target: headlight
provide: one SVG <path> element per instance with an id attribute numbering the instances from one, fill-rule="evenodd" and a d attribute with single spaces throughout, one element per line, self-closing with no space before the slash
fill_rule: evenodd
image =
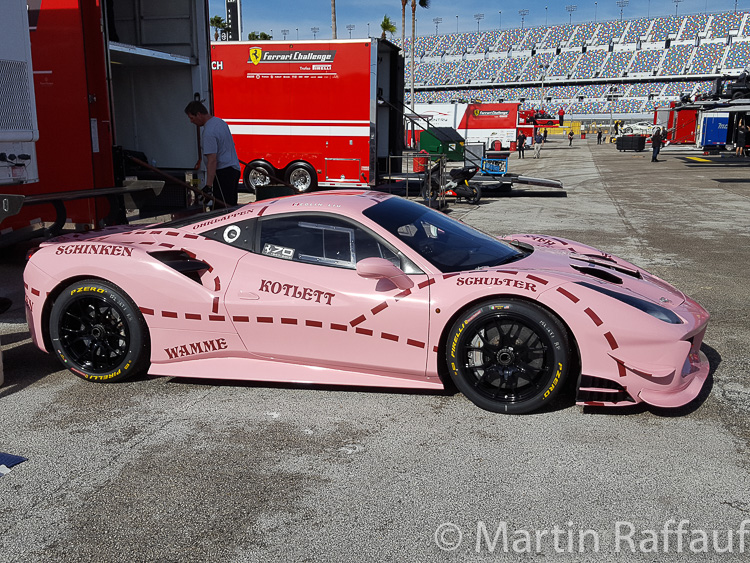
<path id="1" fill-rule="evenodd" d="M 613 298 L 627 304 L 664 322 L 671 324 L 682 324 L 682 320 L 672 311 L 649 301 L 630 295 L 610 290 L 603 287 L 585 282 L 575 282 L 578 284 Z"/>

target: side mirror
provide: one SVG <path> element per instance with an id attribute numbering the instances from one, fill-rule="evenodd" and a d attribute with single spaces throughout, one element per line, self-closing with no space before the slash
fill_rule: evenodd
<path id="1" fill-rule="evenodd" d="M 356 270 L 359 276 L 370 279 L 386 279 L 393 283 L 396 287 L 403 290 L 408 289 L 414 286 L 414 282 L 399 268 L 386 259 L 372 257 L 374 258 L 366 258 L 359 261 L 356 266 Z"/>

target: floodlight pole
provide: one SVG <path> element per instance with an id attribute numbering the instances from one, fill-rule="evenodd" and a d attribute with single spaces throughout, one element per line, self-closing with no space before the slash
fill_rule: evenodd
<path id="1" fill-rule="evenodd" d="M 518 12 L 521 17 L 521 22 L 522 24 L 521 29 L 523 29 L 524 28 L 524 24 L 525 16 L 528 15 L 529 11 L 528 9 L 522 9 L 518 11 Z"/>
<path id="2" fill-rule="evenodd" d="M 622 21 L 623 17 L 623 8 L 629 5 L 629 0 L 617 0 L 616 4 L 619 8 L 620 6 L 620 21 Z"/>
<path id="3" fill-rule="evenodd" d="M 566 11 L 568 11 L 570 16 L 569 20 L 569 24 L 572 24 L 572 13 L 577 10 L 577 5 L 566 5 Z"/>
<path id="4" fill-rule="evenodd" d="M 476 19 L 477 23 L 477 30 L 479 33 L 480 29 L 480 21 L 486 16 L 482 13 L 478 13 L 480 14 L 474 14 L 474 19 Z"/>

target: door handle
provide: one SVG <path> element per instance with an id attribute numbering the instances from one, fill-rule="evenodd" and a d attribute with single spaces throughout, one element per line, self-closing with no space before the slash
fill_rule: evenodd
<path id="1" fill-rule="evenodd" d="M 240 290 L 238 294 L 239 299 L 252 300 L 258 300 L 259 296 L 256 294 L 252 292 L 243 290 Z"/>

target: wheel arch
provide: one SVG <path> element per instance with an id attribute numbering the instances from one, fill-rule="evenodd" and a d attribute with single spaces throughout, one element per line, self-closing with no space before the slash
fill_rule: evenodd
<path id="1" fill-rule="evenodd" d="M 547 305 L 536 300 L 517 294 L 500 293 L 487 296 L 480 296 L 468 302 L 456 309 L 453 313 L 443 324 L 438 342 L 437 360 L 437 371 L 442 383 L 448 388 L 453 389 L 454 385 L 451 379 L 445 359 L 447 345 L 448 333 L 458 317 L 468 310 L 488 301 L 496 299 L 510 299 L 536 305 L 559 320 L 567 332 L 568 340 L 572 362 L 570 367 L 568 381 L 575 381 L 576 389 L 580 378 L 581 355 L 578 341 L 565 318 Z"/>
<path id="2" fill-rule="evenodd" d="M 42 324 L 42 333 L 45 349 L 49 354 L 54 352 L 51 341 L 49 327 L 51 312 L 56 299 L 60 296 L 65 288 L 73 284 L 86 279 L 99 280 L 107 284 L 112 285 L 119 289 L 128 296 L 133 303 L 138 307 L 128 292 L 118 284 L 100 276 L 96 275 L 79 274 L 60 281 L 49 293 L 43 305 L 41 318 Z M 150 343 L 150 327 L 146 318 L 144 318 L 146 331 L 146 337 Z"/>

